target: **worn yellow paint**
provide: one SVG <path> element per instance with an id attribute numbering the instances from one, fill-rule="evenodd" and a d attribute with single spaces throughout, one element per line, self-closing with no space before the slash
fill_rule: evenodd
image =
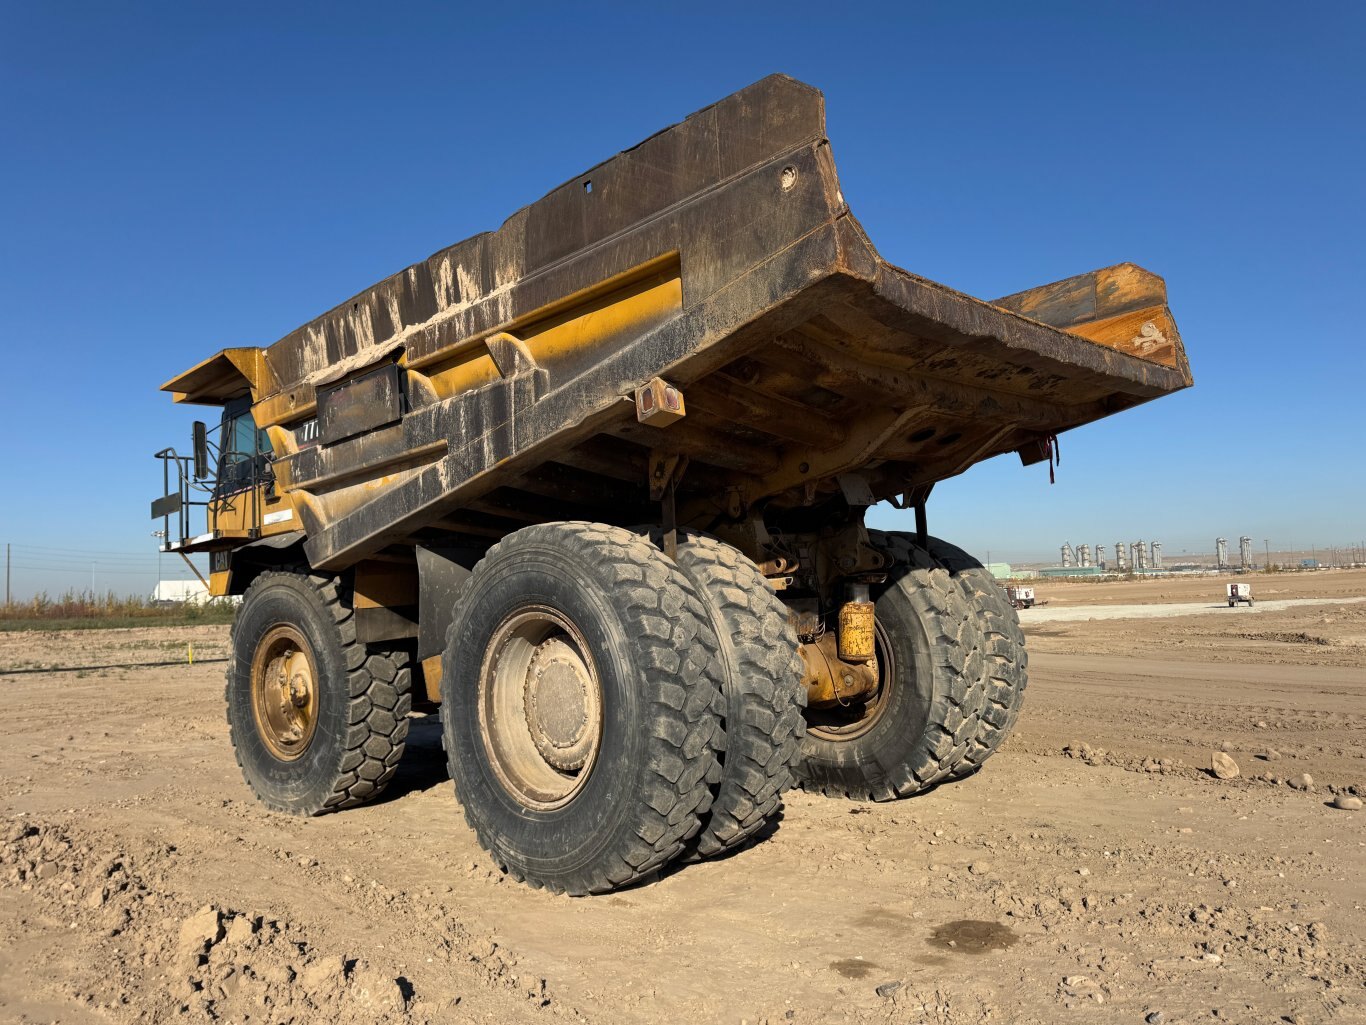
<path id="1" fill-rule="evenodd" d="M 682 307 L 682 289 L 676 259 L 640 267 L 634 276 L 607 292 L 590 292 L 515 320 L 501 330 L 521 340 L 536 363 L 554 374 L 558 367 L 612 345 L 615 341 L 639 336 L 678 313 Z M 420 368 L 408 372 L 421 380 L 438 400 L 490 384 L 501 377 L 487 346 L 481 342 L 449 353 L 437 361 L 426 360 Z"/>
<path id="2" fill-rule="evenodd" d="M 253 409 L 253 415 L 259 427 L 267 428 L 277 425 L 289 424 L 304 420 L 316 414 L 316 391 L 312 385 L 301 384 L 291 387 L 290 391 L 277 393 L 258 399 Z"/>
<path id="3" fill-rule="evenodd" d="M 851 601 L 841 605 L 839 616 L 838 650 L 840 659 L 861 663 L 875 658 L 875 626 L 874 607 L 871 602 Z"/>
<path id="4" fill-rule="evenodd" d="M 1124 353 L 1180 370 L 1178 351 L 1180 338 L 1169 310 L 1164 304 L 1068 328 L 1071 333 Z"/>
<path id="5" fill-rule="evenodd" d="M 1162 278 L 1131 263 L 1124 263 L 1043 285 L 994 300 L 994 304 L 1052 326 L 1071 330 L 1075 326 L 1109 318 L 1137 308 L 1165 305 L 1166 287 Z"/>
<path id="6" fill-rule="evenodd" d="M 355 569 L 353 599 L 355 608 L 389 608 L 418 604 L 418 579 L 415 565 L 367 560 L 358 564 Z"/>
<path id="7" fill-rule="evenodd" d="M 260 530 L 259 536 L 272 536 L 301 528 L 292 496 L 273 494 L 265 484 L 256 489 L 255 497 L 250 490 L 211 501 L 208 512 L 208 528 L 222 536 L 248 538 L 253 528 Z M 289 511 L 292 515 L 280 521 L 268 524 L 263 521 L 267 515 Z"/>
<path id="8" fill-rule="evenodd" d="M 249 388 L 254 400 L 276 390 L 278 385 L 261 348 L 253 346 L 226 348 L 162 385 L 160 390 L 172 392 L 176 403 L 197 403 L 220 404 L 240 393 L 244 384 Z"/>
<path id="9" fill-rule="evenodd" d="M 537 363 L 553 371 L 556 364 L 587 350 L 599 349 L 621 339 L 639 336 L 678 313 L 682 307 L 682 282 L 676 271 L 671 267 L 628 284 L 616 291 L 554 314 L 541 320 L 514 328 L 509 331 L 523 340 Z"/>
<path id="10" fill-rule="evenodd" d="M 430 701 L 441 702 L 442 655 L 435 655 L 423 660 L 421 664 L 424 678 L 426 698 Z"/>
<path id="11" fill-rule="evenodd" d="M 426 366 L 420 371 L 410 371 L 411 375 L 420 377 L 426 381 L 436 399 L 444 399 L 488 384 L 498 380 L 500 375 L 486 345 L 480 343 L 477 347 L 458 352 L 440 363 Z"/>

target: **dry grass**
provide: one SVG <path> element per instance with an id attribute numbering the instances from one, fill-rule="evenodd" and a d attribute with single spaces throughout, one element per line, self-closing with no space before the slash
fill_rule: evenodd
<path id="1" fill-rule="evenodd" d="M 0 631 L 119 628 L 137 626 L 215 624 L 232 622 L 236 607 L 235 603 L 213 600 L 202 603 L 156 603 L 139 596 L 117 596 L 112 591 L 102 595 L 69 590 L 54 599 L 44 591 L 28 601 L 0 604 Z"/>

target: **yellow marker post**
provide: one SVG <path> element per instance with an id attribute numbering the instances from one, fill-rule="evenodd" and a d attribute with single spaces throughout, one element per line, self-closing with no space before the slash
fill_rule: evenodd
<path id="1" fill-rule="evenodd" d="M 187 649 L 188 663 L 193 666 L 193 648 L 192 643 L 187 644 Z"/>

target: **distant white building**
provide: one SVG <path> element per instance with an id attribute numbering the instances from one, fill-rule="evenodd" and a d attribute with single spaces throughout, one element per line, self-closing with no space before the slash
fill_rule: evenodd
<path id="1" fill-rule="evenodd" d="M 165 580 L 158 583 L 151 596 L 152 602 L 201 603 L 207 600 L 209 596 L 207 588 L 200 580 L 193 579 L 189 580 Z"/>

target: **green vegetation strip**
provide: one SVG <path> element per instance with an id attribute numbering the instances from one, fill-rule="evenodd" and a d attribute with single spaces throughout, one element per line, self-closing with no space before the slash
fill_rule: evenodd
<path id="1" fill-rule="evenodd" d="M 44 593 L 26 602 L 0 604 L 0 632 L 41 630 L 45 631 L 228 624 L 232 622 L 237 607 L 235 602 L 212 600 L 202 603 L 157 604 L 140 597 L 118 597 L 111 593 L 103 596 L 68 592 L 55 599 Z"/>

